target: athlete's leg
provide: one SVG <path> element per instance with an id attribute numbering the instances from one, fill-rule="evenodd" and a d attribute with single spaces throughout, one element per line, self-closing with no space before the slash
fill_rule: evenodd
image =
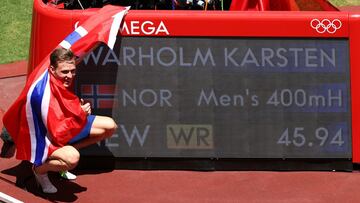
<path id="1" fill-rule="evenodd" d="M 80 156 L 79 152 L 72 146 L 65 146 L 63 147 L 58 149 L 52 153 L 52 154 L 45 163 L 39 166 L 35 167 L 34 168 L 34 172 L 38 174 L 44 174 L 48 172 L 49 171 L 56 171 L 54 172 L 70 170 L 74 168 L 75 168 L 78 163 Z"/>
<path id="2" fill-rule="evenodd" d="M 78 163 L 80 154 L 79 153 L 74 147 L 70 146 L 65 146 L 53 152 L 53 153 L 44 164 L 41 165 L 33 168 L 35 177 L 37 181 L 40 185 L 42 187 L 42 191 L 45 193 L 55 193 L 57 192 L 57 188 L 52 184 L 48 176 L 48 171 L 61 171 L 70 170 L 74 168 Z"/>
<path id="3" fill-rule="evenodd" d="M 107 138 L 112 136 L 114 132 L 117 128 L 117 126 L 113 119 L 109 117 L 103 116 L 96 116 L 91 127 L 89 136 L 86 138 L 80 141 L 73 144 L 72 145 L 77 149 L 79 149 L 96 143 Z"/>

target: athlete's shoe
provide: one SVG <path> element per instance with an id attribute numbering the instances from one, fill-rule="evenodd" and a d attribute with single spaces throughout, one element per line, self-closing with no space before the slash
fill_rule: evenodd
<path id="1" fill-rule="evenodd" d="M 73 174 L 68 171 L 62 171 L 60 172 L 59 172 L 61 177 L 68 180 L 75 180 L 77 178 L 76 175 Z"/>

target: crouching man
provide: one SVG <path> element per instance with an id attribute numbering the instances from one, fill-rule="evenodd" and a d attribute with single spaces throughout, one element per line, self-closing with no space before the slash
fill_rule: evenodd
<path id="1" fill-rule="evenodd" d="M 90 145 L 112 136 L 117 127 L 113 119 L 105 116 L 91 115 L 91 107 L 89 103 L 86 103 L 71 92 L 72 83 L 76 74 L 75 56 L 71 50 L 62 48 L 57 48 L 50 54 L 50 65 L 46 71 L 26 90 L 32 93 L 26 93 L 26 109 L 25 106 L 22 114 L 16 107 L 11 107 L 9 114 L 16 115 L 22 115 L 18 118 L 20 121 L 12 120 L 13 115 L 4 116 L 4 120 L 7 125 L 13 129 L 10 133 L 14 139 L 17 151 L 17 159 L 28 160 L 33 163 L 33 170 L 36 179 L 45 193 L 56 193 L 57 189 L 50 181 L 48 177 L 48 171 L 59 172 L 64 178 L 73 179 L 77 177 L 68 171 L 76 167 L 80 159 L 79 149 Z M 31 148 L 21 146 L 30 145 L 26 142 L 31 142 Z M 31 138 L 25 138 L 26 135 Z"/>

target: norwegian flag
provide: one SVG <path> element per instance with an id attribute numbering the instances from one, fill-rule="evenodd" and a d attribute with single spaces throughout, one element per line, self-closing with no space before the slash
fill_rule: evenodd
<path id="1" fill-rule="evenodd" d="M 36 165 L 40 165 L 45 162 L 49 155 L 59 148 L 65 145 L 82 130 L 86 123 L 86 113 L 81 109 L 80 100 L 75 94 L 65 88 L 62 83 L 52 76 L 48 71 L 50 65 L 49 54 L 30 75 L 23 90 L 20 95 L 3 117 L 3 123 L 16 144 L 17 153 L 16 157 L 21 160 L 28 160 Z M 102 8 L 95 14 L 91 16 L 60 43 L 58 47 L 71 48 L 74 53 L 81 58 L 92 49 L 100 42 L 104 42 L 112 49 L 114 45 L 119 27 L 123 19 L 129 8 L 113 6 L 109 5 Z"/>
<path id="2" fill-rule="evenodd" d="M 86 103 L 87 102 L 88 102 L 92 104 L 91 106 L 95 109 L 108 109 L 113 108 L 114 104 L 115 102 L 116 104 L 115 93 L 115 85 L 113 84 L 82 84 L 80 88 L 81 99 L 82 97 Z"/>

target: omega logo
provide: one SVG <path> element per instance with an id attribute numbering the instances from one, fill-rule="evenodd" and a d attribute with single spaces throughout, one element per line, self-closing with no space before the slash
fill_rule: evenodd
<path id="1" fill-rule="evenodd" d="M 125 21 L 121 29 L 121 32 L 125 32 L 126 34 L 135 35 L 157 35 L 162 34 L 169 35 L 169 33 L 163 21 L 158 22 L 146 21 L 142 22 L 138 21 L 133 21 L 127 22 Z"/>

